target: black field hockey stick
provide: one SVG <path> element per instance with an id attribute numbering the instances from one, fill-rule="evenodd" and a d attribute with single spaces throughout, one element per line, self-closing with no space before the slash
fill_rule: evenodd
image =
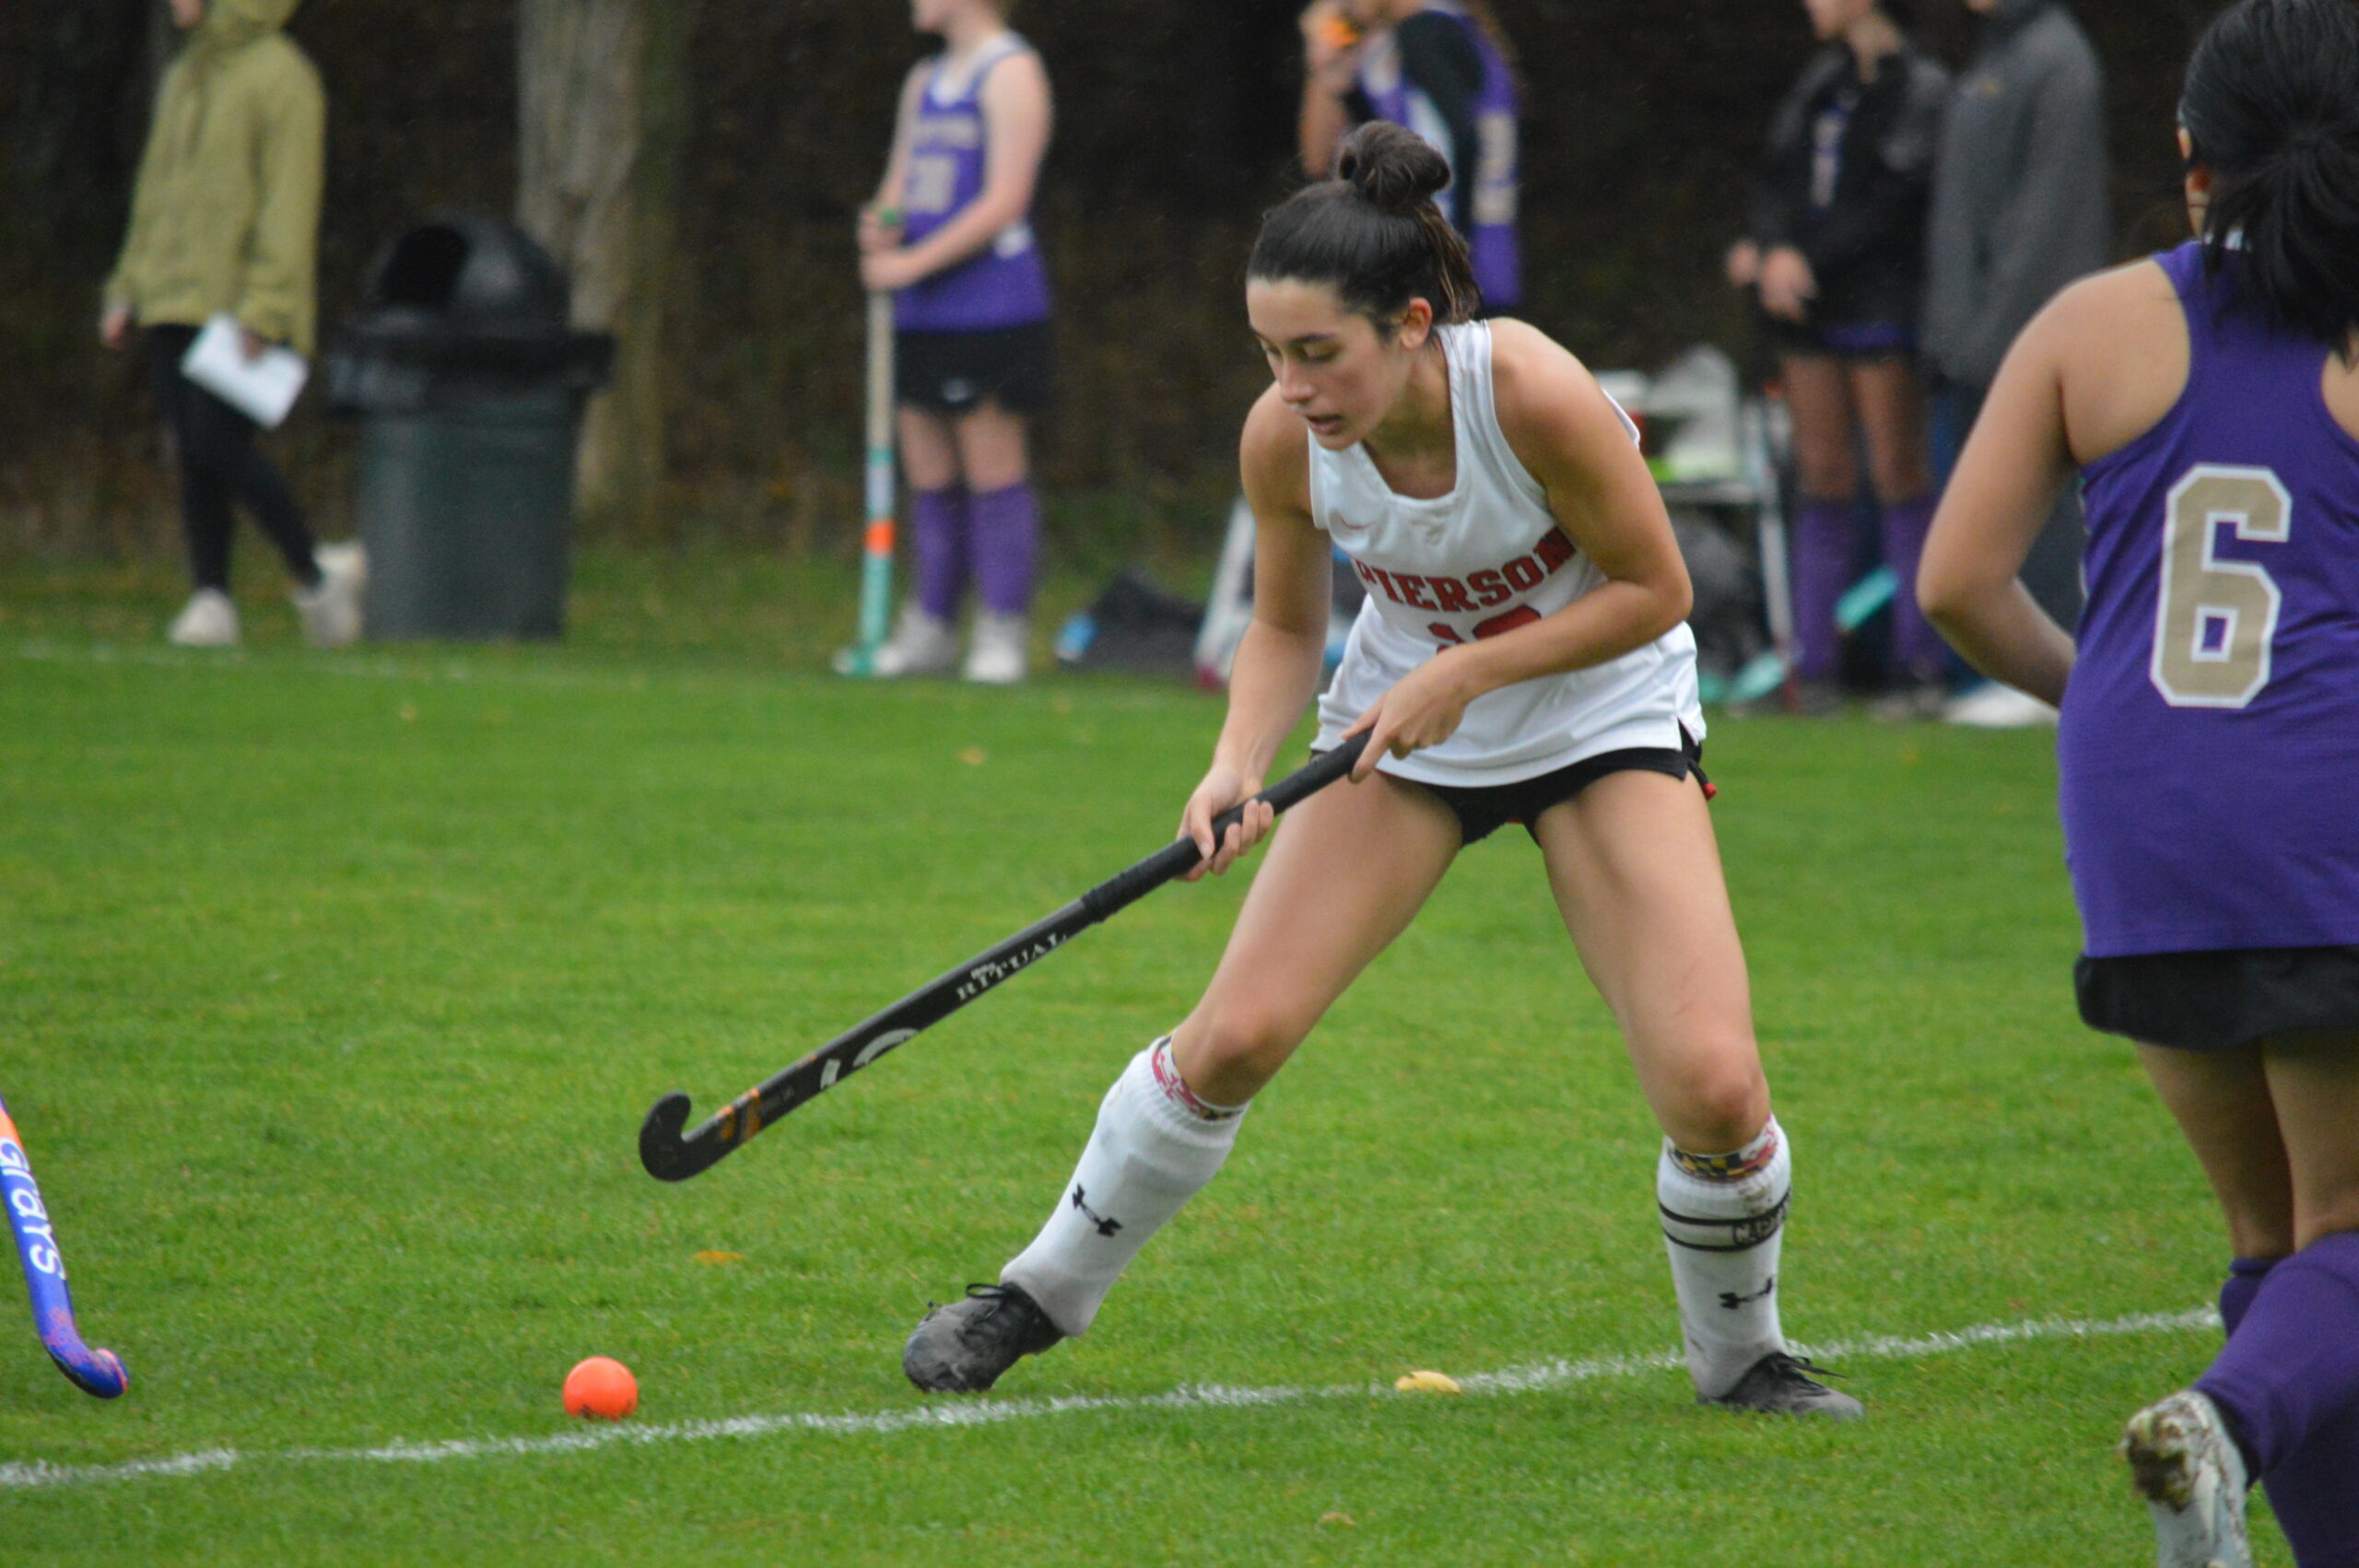
<path id="1" fill-rule="evenodd" d="M 715 1115 L 683 1134 L 692 1109 L 690 1096 L 679 1091 L 665 1094 L 651 1107 L 642 1126 L 639 1142 L 641 1162 L 652 1177 L 675 1182 L 698 1176 L 782 1117 L 1027 968 L 1082 932 L 1198 864 L 1202 857 L 1192 838 L 1181 837 L 1097 886 L 1052 914 L 951 970 L 743 1094 Z M 1355 735 L 1253 798 L 1282 813 L 1349 773 L 1366 747 L 1367 735 Z M 1212 824 L 1216 843 L 1243 815 L 1242 804 L 1219 814 Z"/>

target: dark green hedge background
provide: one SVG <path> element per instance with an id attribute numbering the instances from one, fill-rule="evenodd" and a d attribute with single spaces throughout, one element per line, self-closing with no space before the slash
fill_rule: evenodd
<path id="1" fill-rule="evenodd" d="M 1015 18 L 1049 61 L 1060 114 L 1039 215 L 1058 294 L 1062 402 L 1039 436 L 1041 476 L 1065 496 L 1115 496 L 1150 518 L 1199 521 L 1229 481 L 1235 425 L 1263 375 L 1240 323 L 1238 273 L 1257 214 L 1290 188 L 1297 74 L 1292 0 L 1024 0 Z M 664 537 L 707 529 L 829 545 L 851 511 L 860 424 L 858 301 L 851 217 L 879 175 L 897 82 L 923 47 L 892 0 L 703 0 L 696 13 L 682 282 L 669 301 L 673 492 L 663 519 L 635 525 Z M 1597 365 L 1649 364 L 1701 338 L 1742 349 L 1743 320 L 1717 275 L 1766 113 L 1811 46 L 1801 6 L 1791 0 L 1496 0 L 1527 79 L 1524 207 L 1531 317 Z M 93 345 L 98 283 L 118 242 L 162 24 L 157 0 L 10 0 L 0 12 L 0 542 L 51 552 L 150 545 L 164 494 L 135 374 Z M 513 0 L 311 0 L 293 30 L 321 66 L 332 100 L 331 170 L 322 252 L 323 322 L 351 307 L 371 254 L 405 226 L 440 206 L 507 211 L 513 201 Z M 2110 71 L 2117 222 L 2124 255 L 2171 238 L 2171 110 L 2185 53 L 2217 0 L 2076 0 Z M 282 439 L 307 494 L 331 517 L 341 505 L 347 432 L 308 409 Z M 1966 35 L 1957 0 L 1920 0 L 1929 35 L 1954 50 Z"/>

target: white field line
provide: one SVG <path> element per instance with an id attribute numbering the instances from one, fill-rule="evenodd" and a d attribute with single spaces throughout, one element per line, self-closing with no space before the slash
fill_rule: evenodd
<path id="1" fill-rule="evenodd" d="M 14 645 L 15 658 L 35 663 L 146 668 L 217 675 L 268 673 L 302 674 L 421 685 L 468 685 L 615 692 L 683 691 L 700 695 L 776 691 L 802 682 L 837 686 L 852 685 L 811 668 L 782 664 L 769 670 L 724 664 L 670 663 L 652 673 L 618 655 L 585 665 L 539 661 L 521 666 L 452 656 L 426 645 L 407 653 L 370 653 L 363 649 L 323 654 L 289 649 L 251 652 L 244 649 L 185 649 L 164 646 L 66 643 L 38 637 Z M 1166 706 L 1158 694 L 1106 689 L 1092 692 L 1091 707 L 1101 710 L 1148 711 Z M 956 685 L 902 683 L 910 699 L 936 707 L 959 707 L 962 696 Z M 8 650 L 0 638 L 0 657 Z"/>
<path id="2" fill-rule="evenodd" d="M 548 1435 L 396 1443 L 373 1447 L 309 1448 L 248 1453 L 224 1449 L 111 1464 L 72 1466 L 42 1461 L 0 1463 L 0 1492 L 197 1474 L 268 1462 L 427 1463 L 580 1452 L 621 1445 L 649 1445 L 802 1433 L 833 1435 L 890 1434 L 913 1430 L 980 1427 L 1078 1413 L 1243 1409 L 1324 1400 L 1402 1398 L 1388 1382 L 1316 1387 L 1184 1386 L 1156 1395 L 961 1400 L 867 1414 L 790 1412 L 684 1422 L 584 1427 Z M 2036 1319 L 1910 1337 L 1877 1336 L 1795 1349 L 1827 1361 L 1913 1360 L 1994 1344 L 2187 1331 L 2218 1327 L 2217 1312 L 2207 1305 L 2181 1312 L 2143 1314 L 2108 1320 Z M 1460 1378 L 1468 1396 L 1510 1395 L 1672 1370 L 1684 1363 L 1674 1354 L 1550 1361 Z"/>
<path id="3" fill-rule="evenodd" d="M 300 673 L 420 684 L 502 683 L 539 686 L 643 690 L 650 685 L 643 673 L 608 674 L 593 671 L 475 664 L 422 650 L 407 657 L 346 651 L 331 656 L 307 655 L 293 649 L 251 654 L 243 649 L 190 650 L 168 647 L 68 644 L 38 638 L 16 645 L 17 657 L 33 662 L 134 667 L 209 674 Z"/>

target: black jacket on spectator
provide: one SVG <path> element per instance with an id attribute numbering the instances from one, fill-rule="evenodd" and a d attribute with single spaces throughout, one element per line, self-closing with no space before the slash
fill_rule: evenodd
<path id="1" fill-rule="evenodd" d="M 1808 260 L 1819 289 L 1810 312 L 1816 324 L 1890 324 L 1914 328 L 1919 312 L 1930 185 L 1950 80 L 1948 73 L 1929 56 L 1908 47 L 1881 62 L 1873 82 L 1861 82 L 1852 50 L 1838 42 L 1815 54 L 1774 115 L 1754 211 L 1753 238 L 1765 250 L 1791 245 Z M 1817 142 L 1823 119 L 1848 101 L 1851 110 L 1832 154 L 1832 189 L 1824 189 Z"/>
<path id="2" fill-rule="evenodd" d="M 2009 346 L 2030 319 L 2061 287 L 2108 263 L 2112 244 L 2102 76 L 2095 50 L 2065 7 L 2053 0 L 2003 0 L 1985 22 L 1980 48 L 1955 83 L 1935 170 L 1935 193 L 1930 223 L 1923 347 L 1937 370 L 1954 384 L 1987 392 Z"/>

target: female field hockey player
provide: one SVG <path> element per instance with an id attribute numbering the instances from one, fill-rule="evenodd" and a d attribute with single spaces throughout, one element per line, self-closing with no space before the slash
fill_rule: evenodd
<path id="1" fill-rule="evenodd" d="M 925 1389 L 985 1389 L 1018 1358 L 1085 1331 L 1132 1256 L 1223 1164 L 1248 1106 L 1357 974 L 1405 928 L 1463 847 L 1512 822 L 1532 837 L 1580 960 L 1615 1014 L 1665 1139 L 1656 1177 L 1690 1370 L 1699 1399 L 1736 1408 L 1849 1417 L 1860 1404 L 1814 1382 L 1781 1336 L 1777 1295 L 1791 1153 L 1771 1108 L 1751 1025 L 1746 972 L 1707 814 L 1687 576 L 1630 424 L 1571 356 L 1529 325 L 1471 321 L 1476 297 L 1464 246 L 1430 199 L 1449 175 L 1440 156 L 1405 129 L 1377 122 L 1352 134 L 1334 179 L 1302 190 L 1268 216 L 1248 266 L 1247 313 L 1275 380 L 1249 415 L 1241 444 L 1244 489 L 1257 518 L 1255 617 L 1238 652 L 1226 725 L 1180 822 L 1220 873 L 1272 828 L 1266 804 L 1215 844 L 1212 818 L 1258 790 L 1321 675 L 1332 545 L 1347 552 L 1369 593 L 1320 712 L 1320 748 L 1369 736 L 1353 782 L 1316 795 L 1291 813 L 1252 885 L 1210 989 L 1179 1027 L 1138 1054 L 1107 1095 L 1087 1145 L 1039 1235 L 990 1284 L 928 1316 L 909 1341 L 904 1370 Z"/>
<path id="2" fill-rule="evenodd" d="M 1356 123 L 1379 119 L 1410 128 L 1443 154 L 1451 180 L 1437 201 L 1467 246 L 1485 311 L 1513 312 L 1522 298 L 1518 234 L 1520 89 L 1511 48 L 1484 0 L 1317 0 L 1300 17 L 1305 48 L 1305 87 L 1298 122 L 1299 154 L 1311 179 L 1326 178 L 1345 133 Z"/>
<path id="3" fill-rule="evenodd" d="M 913 0 L 914 27 L 945 39 L 945 52 L 917 65 L 905 83 L 888 170 L 861 227 L 863 286 L 895 292 L 897 424 L 904 472 L 910 488 L 915 586 L 890 638 L 876 650 L 874 673 L 888 676 L 946 672 L 957 661 L 954 620 L 971 579 L 980 599 L 962 673 L 968 680 L 1011 685 L 1026 675 L 1028 614 L 1035 586 L 1039 507 L 1028 477 L 1027 422 L 1050 401 L 1051 350 L 1048 280 L 1027 216 L 1052 121 L 1049 81 L 1037 53 L 1005 24 L 1003 0 Z"/>
<path id="4" fill-rule="evenodd" d="M 1950 82 L 1947 71 L 1908 40 L 1882 0 L 1804 0 L 1810 21 L 1822 44 L 1774 115 L 1749 235 L 1730 251 L 1726 270 L 1736 287 L 1755 289 L 1779 352 L 1779 372 L 1794 423 L 1799 502 L 1792 535 L 1798 685 L 1804 712 L 1828 712 L 1840 706 L 1838 603 L 1852 580 L 1852 544 L 1862 436 L 1882 525 L 1883 556 L 1904 582 L 1912 582 L 1934 507 L 1925 390 L 1915 357 L 1931 169 Z M 1876 711 L 1895 718 L 1931 716 L 1946 695 L 1941 638 L 1904 592 L 1893 614 L 1894 662 L 1900 688 Z"/>
<path id="5" fill-rule="evenodd" d="M 1982 671 L 2060 707 L 2060 803 L 2074 891 L 2086 934 L 2075 982 L 2086 1022 L 2130 1039 L 2216 1190 L 2236 1257 L 2219 1302 L 2230 1339 L 2201 1378 L 2131 1418 L 2123 1447 L 2154 1515 L 2163 1563 L 2245 1565 L 2245 1489 L 2261 1480 L 2303 1568 L 2359 1564 L 2359 817 L 2351 802 L 2359 769 L 2359 10 L 2347 0 L 2243 0 L 2212 24 L 2190 60 L 2179 114 L 2193 243 L 2071 287 L 2030 324 L 2008 355 L 1933 527 L 1919 588 L 1928 612 Z M 2077 649 L 2014 579 L 2057 489 L 2077 465 L 2085 492 L 2087 601 Z"/>

